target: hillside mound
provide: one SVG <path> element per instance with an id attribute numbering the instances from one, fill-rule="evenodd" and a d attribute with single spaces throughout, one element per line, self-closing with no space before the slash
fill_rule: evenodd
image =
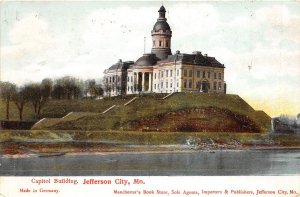
<path id="1" fill-rule="evenodd" d="M 260 130 L 259 126 L 253 121 L 245 115 L 238 114 L 226 109 L 222 109 L 215 107 L 200 107 L 196 108 L 192 108 L 170 112 L 146 118 L 141 118 L 137 120 L 128 121 L 119 126 L 124 130 L 141 131 L 161 131 L 166 132 L 166 131 L 189 132 L 259 132 Z"/>
<path id="2" fill-rule="evenodd" d="M 144 95 L 138 96 L 129 104 L 127 104 L 133 97 L 107 98 L 102 100 L 92 101 L 88 100 L 82 101 L 68 101 L 71 103 L 52 101 L 60 106 L 58 110 L 51 111 L 57 107 L 52 108 L 49 106 L 42 112 L 51 116 L 58 117 L 54 114 L 70 113 L 70 110 L 76 111 L 88 112 L 90 113 L 71 113 L 70 118 L 61 118 L 61 121 L 55 121 L 55 124 L 48 125 L 39 129 L 62 130 L 145 130 L 153 131 L 157 130 L 162 131 L 200 131 L 249 132 L 266 131 L 270 130 L 270 126 L 271 119 L 268 115 L 261 111 L 255 111 L 250 105 L 237 95 L 213 94 L 175 93 L 166 99 L 162 99 L 164 95 L 157 94 L 155 95 Z M 114 105 L 116 106 L 107 112 L 102 113 Z M 76 114 L 76 118 L 72 117 Z"/>

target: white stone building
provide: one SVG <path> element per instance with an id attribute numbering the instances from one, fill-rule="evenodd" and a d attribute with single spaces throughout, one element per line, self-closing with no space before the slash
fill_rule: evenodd
<path id="1" fill-rule="evenodd" d="M 162 5 L 159 10 L 159 16 L 151 32 L 153 43 L 151 53 L 142 55 L 137 61 L 133 62 L 117 63 L 119 66 L 114 65 L 105 71 L 104 81 L 105 93 L 106 96 L 110 95 L 111 96 L 123 94 L 154 93 L 190 92 L 217 93 L 226 93 L 226 84 L 224 80 L 224 65 L 217 61 L 214 57 L 210 57 L 198 51 L 196 51 L 191 54 L 185 54 L 178 51 L 173 55 L 171 51 L 171 42 L 172 32 L 165 16 L 166 9 Z"/>

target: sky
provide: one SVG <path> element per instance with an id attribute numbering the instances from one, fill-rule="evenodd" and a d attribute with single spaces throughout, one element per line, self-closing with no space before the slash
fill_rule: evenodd
<path id="1" fill-rule="evenodd" d="M 21 85 L 26 83 L 40 81 L 44 78 L 57 78 L 62 76 L 69 75 L 84 79 L 92 78 L 99 79 L 103 76 L 103 71 L 120 59 L 136 61 L 144 52 L 144 37 L 146 37 L 146 53 L 151 52 L 151 30 L 156 21 L 162 1 L 46 1 L 0 1 L 1 21 L 0 49 L 1 81 L 8 81 Z M 165 7 L 167 11 L 166 16 L 172 30 L 172 52 L 179 50 L 183 53 L 191 53 L 196 50 L 214 57 L 225 66 L 225 80 L 227 84 L 227 93 L 239 95 L 248 102 L 257 110 L 263 110 L 271 116 L 277 116 L 281 114 L 295 115 L 300 113 L 300 3 L 295 1 L 276 1 L 268 2 L 246 1 L 242 2 L 236 1 L 223 2 L 219 1 L 163 1 Z"/>

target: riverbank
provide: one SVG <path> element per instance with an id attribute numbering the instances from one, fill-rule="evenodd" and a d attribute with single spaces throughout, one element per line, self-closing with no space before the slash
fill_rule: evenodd
<path id="1" fill-rule="evenodd" d="M 0 132 L 0 154 L 5 155 L 18 156 L 22 155 L 41 156 L 58 156 L 68 154 L 91 154 L 95 153 L 134 152 L 140 153 L 153 152 L 170 152 L 193 151 L 235 150 L 256 149 L 289 149 L 287 148 L 300 149 L 300 135 L 277 135 L 245 133 L 203 132 L 136 132 L 114 131 L 64 131 L 58 130 L 54 131 L 40 130 L 5 130 Z"/>
<path id="2" fill-rule="evenodd" d="M 152 154 L 156 153 L 158 154 L 162 153 L 205 152 L 209 152 L 213 153 L 216 151 L 234 151 L 257 150 L 300 150 L 300 146 L 260 145 L 253 146 L 247 145 L 240 145 L 236 146 L 228 145 L 212 145 L 206 144 L 205 146 L 185 145 L 175 144 L 177 145 L 133 145 L 105 143 L 87 143 L 89 142 L 81 143 L 47 143 L 25 142 L 2 142 L 0 145 L 0 153 L 1 157 L 19 158 L 38 157 L 54 157 L 66 155 L 98 155 L 121 154 Z"/>

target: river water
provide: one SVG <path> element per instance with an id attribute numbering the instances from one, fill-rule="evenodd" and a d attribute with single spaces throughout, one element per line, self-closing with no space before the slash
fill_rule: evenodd
<path id="1" fill-rule="evenodd" d="M 206 151 L 162 153 L 123 153 L 105 154 L 69 155 L 54 157 L 6 158 L 8 157 L 0 157 L 0 176 L 47 176 L 83 176 L 87 175 L 100 176 L 120 175 L 137 176 L 139 175 L 144 176 L 175 176 L 179 175 L 210 176 L 223 176 L 258 175 L 300 175 L 300 150 L 285 149 L 275 150 L 255 150 L 228 150 Z"/>

